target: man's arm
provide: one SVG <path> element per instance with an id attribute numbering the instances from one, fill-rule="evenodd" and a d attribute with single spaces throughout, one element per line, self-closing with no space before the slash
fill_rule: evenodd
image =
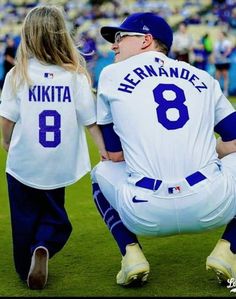
<path id="1" fill-rule="evenodd" d="M 13 130 L 15 123 L 15 122 L 9 120 L 3 117 L 0 117 L 0 123 L 2 135 L 2 145 L 5 150 L 8 151 L 10 143 Z"/>
<path id="2" fill-rule="evenodd" d="M 228 141 L 226 142 L 222 141 L 221 137 L 220 137 L 217 139 L 216 150 L 220 159 L 227 155 L 231 153 L 236 152 L 236 139 L 232 140 L 233 141 Z"/>
<path id="3" fill-rule="evenodd" d="M 104 125 L 100 125 L 101 130 L 103 137 L 106 149 L 109 155 L 109 159 L 113 161 L 114 162 L 119 162 L 124 161 L 123 151 L 120 140 L 119 136 L 116 134 L 113 128 L 113 123 L 109 123 L 111 124 Z"/>
<path id="4" fill-rule="evenodd" d="M 215 132 L 219 134 L 220 136 L 217 140 L 216 150 L 220 159 L 227 155 L 231 153 L 236 152 L 236 132 L 235 128 L 236 124 L 236 111 L 234 111 L 234 112 L 230 114 L 218 123 L 215 127 Z"/>
<path id="5" fill-rule="evenodd" d="M 123 151 L 115 152 L 109 152 L 108 150 L 109 159 L 114 162 L 119 162 L 124 161 Z"/>
<path id="6" fill-rule="evenodd" d="M 15 59 L 11 56 L 8 54 L 6 54 L 5 59 L 6 61 L 13 65 L 15 64 Z"/>

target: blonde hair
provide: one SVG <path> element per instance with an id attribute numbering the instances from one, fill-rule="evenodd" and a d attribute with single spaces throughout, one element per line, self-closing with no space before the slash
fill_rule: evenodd
<path id="1" fill-rule="evenodd" d="M 21 41 L 16 54 L 16 63 L 13 69 L 13 86 L 15 90 L 23 83 L 27 82 L 30 86 L 31 82 L 27 72 L 28 66 L 28 60 L 33 57 L 37 59 L 44 64 L 51 64 L 61 66 L 66 70 L 85 74 L 91 85 L 91 78 L 86 68 L 86 61 L 77 49 L 71 36 L 67 29 L 63 13 L 59 7 L 51 5 L 44 5 L 36 7 L 29 11 L 24 20 L 21 32 Z"/>

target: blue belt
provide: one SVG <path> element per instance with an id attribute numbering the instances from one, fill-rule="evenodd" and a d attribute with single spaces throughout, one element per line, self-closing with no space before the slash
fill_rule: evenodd
<path id="1" fill-rule="evenodd" d="M 155 191 L 158 190 L 162 182 L 161 180 L 156 180 L 151 178 L 145 177 L 135 183 L 136 186 L 148 189 Z M 206 179 L 206 177 L 200 172 L 198 171 L 190 175 L 185 178 L 191 187 L 192 186 Z"/>

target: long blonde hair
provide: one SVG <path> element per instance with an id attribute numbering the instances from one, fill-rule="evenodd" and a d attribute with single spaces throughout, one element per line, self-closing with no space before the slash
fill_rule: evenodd
<path id="1" fill-rule="evenodd" d="M 15 90 L 26 81 L 30 85 L 30 79 L 27 72 L 28 66 L 28 60 L 33 57 L 37 59 L 42 63 L 47 64 L 57 65 L 62 67 L 66 70 L 82 73 L 86 75 L 91 84 L 91 79 L 86 67 L 86 61 L 76 48 L 73 40 L 67 28 L 63 12 L 59 7 L 52 5 L 44 5 L 33 8 L 29 11 L 24 20 L 21 32 L 21 41 L 16 54 L 16 63 L 13 69 L 13 85 Z"/>

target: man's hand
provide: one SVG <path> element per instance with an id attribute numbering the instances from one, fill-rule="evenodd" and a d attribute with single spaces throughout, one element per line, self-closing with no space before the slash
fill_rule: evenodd
<path id="1" fill-rule="evenodd" d="M 123 151 L 118 151 L 120 152 L 108 152 L 110 160 L 114 162 L 119 162 L 124 161 Z"/>

